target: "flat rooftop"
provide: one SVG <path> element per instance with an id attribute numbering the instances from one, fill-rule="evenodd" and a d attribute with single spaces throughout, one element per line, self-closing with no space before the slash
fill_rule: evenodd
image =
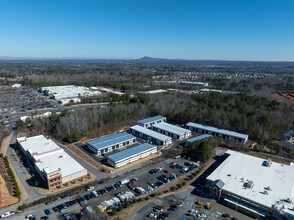
<path id="1" fill-rule="evenodd" d="M 133 135 L 123 132 L 118 134 L 112 135 L 98 139 L 92 140 L 93 141 L 89 141 L 86 143 L 92 146 L 97 149 L 106 148 L 104 147 L 115 145 L 129 140 L 135 138 Z"/>
<path id="2" fill-rule="evenodd" d="M 128 149 L 108 156 L 108 158 L 115 162 L 118 162 L 126 158 L 131 157 L 135 155 L 151 149 L 156 148 L 156 146 L 146 143 L 139 145 Z"/>
<path id="3" fill-rule="evenodd" d="M 158 115 L 159 116 L 156 116 L 144 119 L 137 122 L 138 123 L 144 124 L 156 121 L 162 119 L 166 118 L 166 117 Z"/>
<path id="4" fill-rule="evenodd" d="M 83 170 L 85 170 L 85 168 L 81 165 L 74 159 L 62 149 L 58 151 L 53 152 L 43 155 L 39 156 L 35 156 L 33 157 L 37 160 L 39 159 L 41 161 L 34 164 L 41 170 L 48 168 L 47 174 L 56 171 L 60 169 L 62 173 L 62 177 L 66 177 L 67 176 Z"/>
<path id="5" fill-rule="evenodd" d="M 60 148 L 57 144 L 56 144 L 50 139 L 45 138 L 43 135 L 40 135 L 36 136 L 28 138 L 24 137 L 22 138 L 18 138 L 18 140 L 24 140 L 20 143 L 21 145 L 25 151 L 28 151 L 32 154 L 39 154 L 54 150 Z"/>
<path id="6" fill-rule="evenodd" d="M 157 128 L 158 128 L 162 130 L 167 131 L 174 134 L 181 135 L 186 133 L 190 133 L 191 131 L 187 129 L 176 126 L 165 122 L 160 122 L 162 123 L 158 123 L 151 126 Z"/>
<path id="7" fill-rule="evenodd" d="M 203 134 L 205 135 L 202 135 L 188 139 L 187 138 L 187 142 L 193 142 L 204 139 L 211 137 L 213 136 L 208 134 Z"/>
<path id="8" fill-rule="evenodd" d="M 248 139 L 248 135 L 246 134 L 244 134 L 236 132 L 223 129 L 221 129 L 213 127 L 200 124 L 196 123 L 190 122 L 185 125 L 188 126 L 195 127 L 200 129 L 209 131 L 217 133 L 224 135 L 230 136 L 238 138 Z"/>
<path id="9" fill-rule="evenodd" d="M 216 170 L 207 177 L 208 180 L 214 181 L 221 179 L 224 183 L 223 190 L 227 191 L 245 198 L 254 202 L 268 207 L 269 208 L 273 208 L 279 211 L 294 214 L 293 206 L 294 200 L 294 166 L 280 164 L 273 161 L 270 167 L 264 166 L 265 159 L 259 158 L 245 154 L 229 150 L 225 152 L 230 155 L 223 161 Z M 246 188 L 245 186 L 248 181 L 253 181 L 253 188 Z M 293 202 L 292 204 L 286 201 L 289 197 Z M 266 189 L 270 186 L 270 190 Z M 263 193 L 267 191 L 267 194 Z"/>
<path id="10" fill-rule="evenodd" d="M 171 137 L 164 135 L 149 129 L 143 127 L 138 125 L 134 125 L 136 126 L 132 126 L 131 129 L 135 130 L 146 135 L 154 138 L 161 141 L 165 142 L 167 140 L 171 139 Z"/>

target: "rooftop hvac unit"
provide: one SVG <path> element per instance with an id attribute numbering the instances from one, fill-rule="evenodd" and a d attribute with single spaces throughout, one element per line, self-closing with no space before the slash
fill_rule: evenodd
<path id="1" fill-rule="evenodd" d="M 269 159 L 265 161 L 265 165 L 266 167 L 270 167 L 272 163 L 272 161 L 273 160 Z"/>
<path id="2" fill-rule="evenodd" d="M 250 190 L 253 186 L 253 181 L 248 181 L 247 185 L 246 183 L 246 188 L 250 188 Z"/>

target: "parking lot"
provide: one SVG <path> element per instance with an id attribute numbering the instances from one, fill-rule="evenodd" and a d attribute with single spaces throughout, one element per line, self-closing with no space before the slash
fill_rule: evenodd
<path id="1" fill-rule="evenodd" d="M 0 93 L 0 113 L 12 113 L 25 111 L 30 110 L 34 110 L 41 109 L 50 108 L 54 107 L 54 103 L 50 100 L 50 101 L 43 97 L 36 91 L 32 91 L 28 90 L 29 91 L 12 91 L 8 93 Z"/>
<path id="2" fill-rule="evenodd" d="M 209 203 L 210 201 L 209 199 L 205 199 L 197 196 L 197 195 L 192 194 L 193 188 L 194 187 L 190 187 L 186 190 L 166 197 L 162 199 L 158 199 L 151 203 L 146 206 L 128 218 L 128 220 L 146 219 L 150 219 L 155 218 L 154 215 L 158 218 L 164 219 L 164 217 L 158 217 L 163 215 L 160 213 L 165 213 L 164 215 L 168 216 L 167 219 L 172 219 L 176 220 L 181 219 L 203 219 L 214 220 L 219 219 L 222 213 L 216 210 L 210 210 L 206 209 L 202 206 L 197 205 L 197 201 L 201 201 L 205 203 Z"/>
<path id="3" fill-rule="evenodd" d="M 48 208 L 51 214 L 48 217 L 51 219 L 65 219 L 62 215 L 66 212 L 79 213 L 81 209 L 85 208 L 87 206 L 92 206 L 94 210 L 98 211 L 97 206 L 103 201 L 111 199 L 121 192 L 122 193 L 128 191 L 133 192 L 136 196 L 140 195 L 137 190 L 131 190 L 126 184 L 119 188 L 106 189 L 114 184 L 118 181 L 122 179 L 127 179 L 131 180 L 135 176 L 138 180 L 132 184 L 145 190 L 149 186 L 148 182 L 155 183 L 159 181 L 158 177 L 162 175 L 170 176 L 170 172 L 176 174 L 177 178 L 183 175 L 178 168 L 173 169 L 169 167 L 172 162 L 180 164 L 183 166 L 185 162 L 188 162 L 188 160 L 181 158 L 174 159 L 173 158 L 148 167 L 144 167 L 115 180 L 110 181 L 104 184 L 100 185 L 94 189 L 99 195 L 98 197 L 90 196 L 91 192 L 84 192 L 73 195 L 53 202 L 49 204 L 35 207 L 37 211 L 28 213 L 35 215 L 37 219 L 45 215 L 44 210 Z M 85 201 L 79 202 L 79 201 L 68 203 L 69 202 L 80 198 L 88 194 L 89 201 L 85 196 Z M 149 171 L 158 167 L 162 167 L 163 169 L 154 174 L 150 174 Z M 69 205 L 63 213 L 59 212 L 60 208 L 62 209 L 60 205 L 65 203 L 65 205 Z M 56 212 L 52 208 L 59 206 Z M 164 170 L 169 170 L 169 174 L 162 171 Z M 17 216 L 13 216 L 19 219 L 25 219 Z M 169 187 L 172 183 L 167 183 Z M 74 215 L 72 219 L 75 219 Z M 159 185 L 159 190 L 161 187 Z M 152 192 L 148 193 L 151 194 Z"/>

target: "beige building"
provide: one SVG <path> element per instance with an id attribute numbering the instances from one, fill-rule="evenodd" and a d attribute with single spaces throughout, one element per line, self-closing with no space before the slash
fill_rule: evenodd
<path id="1" fill-rule="evenodd" d="M 29 138 L 24 137 L 22 138 L 18 138 L 18 143 L 21 150 L 31 161 L 34 165 L 38 173 L 46 185 L 49 189 L 73 180 L 83 177 L 87 175 L 87 170 L 68 154 L 51 140 L 46 138 L 42 135 Z"/>

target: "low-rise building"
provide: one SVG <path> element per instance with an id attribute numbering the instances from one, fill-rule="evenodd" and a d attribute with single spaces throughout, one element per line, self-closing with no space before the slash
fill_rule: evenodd
<path id="1" fill-rule="evenodd" d="M 157 147 L 153 145 L 146 143 L 128 149 L 108 156 L 107 160 L 108 164 L 116 168 L 120 167 L 140 159 L 148 156 L 157 152 Z"/>
<path id="2" fill-rule="evenodd" d="M 153 125 L 152 125 L 151 129 L 157 132 L 168 136 L 172 138 L 173 139 L 181 140 L 191 136 L 191 131 L 188 129 L 183 128 L 164 122 L 160 122 L 162 123 L 157 123 Z"/>
<path id="3" fill-rule="evenodd" d="M 274 162 L 268 159 L 264 159 L 241 153 L 235 151 L 227 150 L 225 153 L 225 159 L 206 179 L 206 187 L 213 196 L 237 211 L 244 213 L 255 218 L 270 219 L 273 217 L 279 217 L 276 219 L 294 219 L 294 168 L 293 164 L 287 165 Z"/>
<path id="4" fill-rule="evenodd" d="M 158 145 L 165 146 L 163 147 L 167 146 L 172 143 L 172 138 L 168 136 L 164 135 L 154 131 L 138 125 L 136 125 L 131 127 L 130 128 L 130 133 L 131 133 L 136 136 L 145 140 L 148 142 Z"/>
<path id="5" fill-rule="evenodd" d="M 53 97 L 57 101 L 65 99 L 79 98 L 83 97 L 100 96 L 101 94 L 101 92 L 96 90 L 93 90 L 87 87 L 81 86 L 69 85 L 65 85 L 67 86 L 55 86 L 41 87 L 40 90 L 42 92 L 46 95 Z"/>
<path id="6" fill-rule="evenodd" d="M 250 137 L 246 134 L 244 134 L 236 132 L 223 129 L 221 129 L 209 126 L 191 122 L 190 122 L 186 124 L 186 128 L 194 132 L 197 132 L 203 134 L 208 134 L 214 136 L 220 136 L 225 138 L 234 139 L 242 143 L 246 143 L 248 141 L 248 137 Z"/>
<path id="7" fill-rule="evenodd" d="M 87 176 L 87 170 L 68 154 L 61 148 L 51 140 L 46 138 L 42 135 L 28 138 L 26 137 L 22 137 L 17 139 L 19 148 L 27 158 L 31 161 L 42 180 L 45 185 L 50 189 L 58 186 L 67 182 L 72 181 L 79 178 Z"/>
<path id="8" fill-rule="evenodd" d="M 145 128 L 151 128 L 152 126 L 152 125 L 163 122 L 166 122 L 166 117 L 158 115 L 159 116 L 156 116 L 144 119 L 137 122 L 137 124 Z"/>
<path id="9" fill-rule="evenodd" d="M 189 144 L 197 141 L 206 139 L 212 137 L 212 135 L 207 134 L 203 134 L 205 135 L 202 135 L 188 139 L 186 141 L 186 146 L 189 145 Z"/>
<path id="10" fill-rule="evenodd" d="M 86 142 L 88 149 L 89 149 L 94 153 L 97 155 L 99 155 L 111 152 L 111 151 L 120 149 L 120 148 L 129 146 L 136 143 L 136 139 L 133 135 L 123 132 L 118 134 L 112 135 L 98 139 L 96 139 Z"/>

